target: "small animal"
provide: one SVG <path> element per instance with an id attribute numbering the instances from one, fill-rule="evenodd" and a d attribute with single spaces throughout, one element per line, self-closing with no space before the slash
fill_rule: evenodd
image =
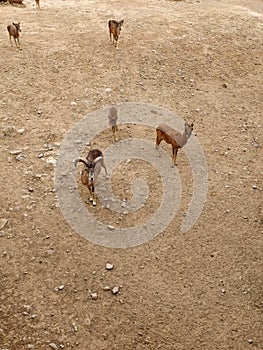
<path id="1" fill-rule="evenodd" d="M 163 140 L 167 143 L 172 145 L 173 158 L 173 163 L 176 164 L 176 159 L 177 153 L 179 148 L 181 148 L 186 144 L 188 140 L 191 135 L 193 129 L 194 123 L 189 124 L 185 121 L 185 128 L 183 132 L 184 133 L 181 133 L 175 130 L 169 126 L 165 124 L 162 124 L 157 127 L 156 130 L 157 135 L 156 140 L 156 147 L 157 149 L 159 145 L 162 140 Z"/>
<path id="2" fill-rule="evenodd" d="M 108 24 L 109 28 L 110 43 L 111 41 L 113 45 L 115 43 L 116 48 L 118 48 L 118 39 L 121 31 L 122 25 L 123 27 L 124 20 L 119 21 L 119 22 L 115 20 L 109 20 Z"/>
<path id="3" fill-rule="evenodd" d="M 19 37 L 19 32 L 21 32 L 20 23 L 21 22 L 16 23 L 12 22 L 14 23 L 8 25 L 7 28 L 9 35 L 10 43 L 12 46 L 11 37 L 15 38 L 14 39 L 14 41 L 17 47 L 20 48 Z"/>
<path id="4" fill-rule="evenodd" d="M 97 182 L 97 178 L 101 170 L 102 166 L 105 170 L 106 175 L 107 175 L 107 171 L 106 167 L 104 163 L 103 152 L 98 149 L 93 149 L 91 150 L 90 150 L 86 158 L 87 159 L 82 158 L 78 158 L 74 160 L 74 165 L 77 166 L 77 163 L 80 162 L 84 164 L 81 174 L 81 181 L 83 185 L 88 187 L 90 196 L 89 201 L 92 202 L 93 206 L 96 206 L 95 190 L 95 186 Z"/>
<path id="5" fill-rule="evenodd" d="M 116 138 L 115 134 L 117 130 L 118 131 L 117 121 L 118 119 L 118 111 L 116 107 L 111 107 L 109 111 L 108 117 L 109 121 L 109 125 L 113 128 L 112 129 L 113 134 L 114 142 L 116 142 Z"/>

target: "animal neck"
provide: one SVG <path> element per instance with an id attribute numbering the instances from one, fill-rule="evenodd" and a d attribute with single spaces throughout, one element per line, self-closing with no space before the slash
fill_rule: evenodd
<path id="1" fill-rule="evenodd" d="M 192 130 L 189 128 L 188 130 L 186 127 L 183 134 L 186 139 L 188 139 L 191 135 Z"/>

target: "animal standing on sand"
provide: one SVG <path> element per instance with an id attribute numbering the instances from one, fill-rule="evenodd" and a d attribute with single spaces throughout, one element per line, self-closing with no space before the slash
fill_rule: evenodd
<path id="1" fill-rule="evenodd" d="M 20 48 L 19 37 L 19 32 L 21 32 L 20 23 L 21 22 L 16 23 L 12 22 L 14 23 L 8 25 L 7 28 L 9 34 L 10 44 L 12 45 L 11 37 L 15 38 L 14 39 L 14 41 L 17 47 Z"/>
<path id="2" fill-rule="evenodd" d="M 116 48 L 118 48 L 118 39 L 121 31 L 122 25 L 123 27 L 124 20 L 119 21 L 119 22 L 115 20 L 110 20 L 108 23 L 109 27 L 109 31 L 110 41 L 113 45 L 115 43 Z"/>
<path id="3" fill-rule="evenodd" d="M 91 150 L 90 150 L 86 158 L 87 159 L 82 158 L 78 158 L 74 160 L 74 165 L 77 166 L 77 163 L 80 162 L 84 164 L 81 174 L 81 181 L 83 185 L 88 187 L 90 195 L 89 201 L 92 202 L 93 206 L 96 206 L 95 190 L 95 186 L 97 182 L 97 178 L 101 170 L 102 166 L 105 170 L 106 175 L 107 175 L 107 171 L 106 167 L 104 163 L 104 160 L 102 152 L 98 149 L 93 149 Z"/>
<path id="4" fill-rule="evenodd" d="M 116 107 L 111 107 L 109 111 L 108 117 L 109 121 L 109 125 L 113 128 L 112 129 L 114 140 L 114 142 L 116 142 L 116 138 L 115 134 L 117 130 L 118 131 L 117 123 L 118 117 L 118 111 Z"/>
<path id="5" fill-rule="evenodd" d="M 177 153 L 179 148 L 182 148 L 187 142 L 193 130 L 194 123 L 188 124 L 186 121 L 184 131 L 181 133 L 175 130 L 169 126 L 165 124 L 162 124 L 157 127 L 156 130 L 157 135 L 156 140 L 156 147 L 157 149 L 159 145 L 162 140 L 163 140 L 167 143 L 172 145 L 173 158 L 173 164 L 175 165 Z"/>

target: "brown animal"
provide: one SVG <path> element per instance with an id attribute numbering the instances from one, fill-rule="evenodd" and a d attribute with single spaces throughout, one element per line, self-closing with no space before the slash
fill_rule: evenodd
<path id="1" fill-rule="evenodd" d="M 119 21 L 119 22 L 115 20 L 110 20 L 108 23 L 109 27 L 109 31 L 110 41 L 113 45 L 115 43 L 116 48 L 118 48 L 118 39 L 121 31 L 122 25 L 123 27 L 124 20 Z"/>
<path id="2" fill-rule="evenodd" d="M 109 111 L 108 117 L 109 121 L 109 125 L 113 128 L 112 129 L 114 140 L 114 142 L 116 142 L 116 138 L 115 134 L 117 130 L 118 131 L 117 123 L 118 117 L 118 111 L 116 107 L 111 107 Z"/>
<path id="3" fill-rule="evenodd" d="M 173 158 L 173 162 L 175 165 L 177 153 L 179 148 L 181 148 L 186 144 L 188 140 L 191 135 L 193 129 L 194 123 L 191 124 L 185 123 L 185 128 L 183 132 L 183 133 L 176 131 L 169 126 L 165 124 L 163 124 L 159 125 L 156 129 L 157 134 L 156 141 L 156 147 L 157 149 L 159 145 L 162 140 L 163 140 L 167 143 L 172 145 Z"/>
<path id="4" fill-rule="evenodd" d="M 7 26 L 7 28 L 9 35 L 10 43 L 12 46 L 11 37 L 15 38 L 14 39 L 14 41 L 17 47 L 20 48 L 19 37 L 19 32 L 21 32 L 20 23 L 21 22 L 15 23 L 13 21 L 13 23 Z"/>
<path id="5" fill-rule="evenodd" d="M 87 159 L 80 158 L 74 159 L 74 164 L 76 167 L 78 162 L 82 162 L 84 165 L 82 169 L 81 176 L 81 181 L 83 185 L 88 187 L 90 195 L 89 201 L 92 202 L 93 206 L 96 206 L 95 190 L 95 186 L 97 181 L 97 178 L 101 170 L 101 167 L 103 167 L 107 176 L 107 172 L 102 152 L 98 149 L 93 149 L 91 150 L 90 150 L 86 158 Z"/>
<path id="6" fill-rule="evenodd" d="M 36 4 L 36 9 L 37 7 L 40 11 L 40 0 L 35 0 Z"/>

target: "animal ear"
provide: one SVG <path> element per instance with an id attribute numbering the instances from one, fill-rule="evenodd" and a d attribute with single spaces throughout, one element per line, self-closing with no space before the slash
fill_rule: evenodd
<path id="1" fill-rule="evenodd" d="M 124 21 L 124 20 L 125 19 L 121 20 L 120 24 L 123 25 Z"/>
<path id="2" fill-rule="evenodd" d="M 13 21 L 13 25 L 17 25 L 14 23 Z"/>

